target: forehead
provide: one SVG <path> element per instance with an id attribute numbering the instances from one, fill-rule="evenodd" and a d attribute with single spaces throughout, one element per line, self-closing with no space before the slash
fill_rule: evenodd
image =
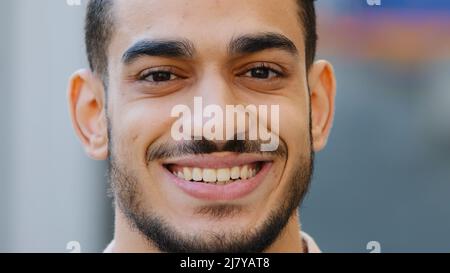
<path id="1" fill-rule="evenodd" d="M 116 0 L 114 8 L 114 33 L 110 49 L 110 56 L 119 56 L 131 45 L 137 41 L 143 39 L 181 38 L 191 40 L 199 52 L 209 50 L 218 51 L 226 49 L 226 43 L 236 36 L 261 32 L 276 32 L 284 35 L 293 41 L 298 49 L 303 49 L 303 33 L 298 14 L 297 0 L 244 0 Z"/>

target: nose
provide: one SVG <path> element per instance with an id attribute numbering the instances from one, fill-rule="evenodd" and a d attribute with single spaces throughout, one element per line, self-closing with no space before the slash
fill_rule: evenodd
<path id="1" fill-rule="evenodd" d="M 210 105 L 217 105 L 224 109 L 225 109 L 226 105 L 234 105 L 239 103 L 235 95 L 233 88 L 232 80 L 230 76 L 224 74 L 219 67 L 213 67 L 208 69 L 203 72 L 201 77 L 198 81 L 194 91 L 195 97 L 201 97 L 205 106 Z"/>
<path id="2" fill-rule="evenodd" d="M 195 97 L 194 99 L 193 125 L 192 131 L 194 139 L 199 140 L 205 137 L 208 139 L 217 141 L 235 139 L 235 135 L 245 135 L 246 130 L 246 126 L 237 126 L 238 122 L 235 122 L 235 112 L 230 111 L 234 106 L 243 104 L 236 94 L 236 88 L 229 77 L 220 71 L 220 68 L 212 68 L 204 72 L 194 88 L 193 93 Z M 208 136 L 212 132 L 214 133 Z"/>

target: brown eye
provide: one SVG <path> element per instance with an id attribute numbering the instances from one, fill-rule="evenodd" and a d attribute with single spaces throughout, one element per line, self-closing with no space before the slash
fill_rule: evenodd
<path id="1" fill-rule="evenodd" d="M 267 62 L 253 62 L 255 63 L 248 64 L 237 72 L 236 82 L 244 88 L 256 91 L 272 91 L 281 89 L 288 83 L 289 77 L 289 71 L 282 66 L 275 63 Z"/>
<path id="2" fill-rule="evenodd" d="M 281 76 L 281 73 L 275 70 L 268 67 L 262 66 L 260 67 L 256 67 L 251 69 L 247 72 L 244 75 L 244 76 L 253 78 L 258 79 L 270 79 L 275 78 Z"/>
<path id="3" fill-rule="evenodd" d="M 170 72 L 166 71 L 155 71 L 153 72 L 148 73 L 144 76 L 143 80 L 151 82 L 164 82 L 173 80 L 177 79 L 177 76 Z"/>

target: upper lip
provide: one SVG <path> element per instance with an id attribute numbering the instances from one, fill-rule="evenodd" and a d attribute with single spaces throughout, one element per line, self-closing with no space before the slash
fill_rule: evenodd
<path id="1" fill-rule="evenodd" d="M 220 168 L 230 168 L 236 166 L 240 166 L 253 163 L 260 162 L 269 162 L 274 160 L 269 157 L 261 155 L 255 154 L 249 154 L 237 153 L 225 152 L 227 153 L 220 152 L 222 153 L 203 154 L 197 155 L 193 155 L 177 158 L 166 160 L 161 164 L 166 165 L 176 165 L 188 167 L 209 168 L 215 169 Z"/>

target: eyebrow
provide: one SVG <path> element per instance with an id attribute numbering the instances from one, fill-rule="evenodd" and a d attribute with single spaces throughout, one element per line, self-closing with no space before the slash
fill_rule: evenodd
<path id="1" fill-rule="evenodd" d="M 122 57 L 122 62 L 126 64 L 130 64 L 137 59 L 143 56 L 163 57 L 174 58 L 192 58 L 195 54 L 195 48 L 192 42 L 186 39 L 182 39 L 178 40 L 142 40 L 135 43 L 130 48 L 126 50 Z M 278 33 L 266 32 L 268 33 L 263 33 L 243 35 L 232 39 L 228 46 L 228 51 L 230 55 L 240 55 L 251 54 L 265 50 L 272 49 L 278 49 L 286 51 L 291 54 L 298 55 L 298 51 L 295 45 L 290 39 L 283 35 Z"/>
<path id="2" fill-rule="evenodd" d="M 298 50 L 294 43 L 290 39 L 283 35 L 278 33 L 266 32 L 268 33 L 263 33 L 247 35 L 240 36 L 235 38 L 231 41 L 229 45 L 228 50 L 231 55 L 237 55 L 250 54 L 265 50 L 272 49 L 280 49 L 286 51 L 291 54 L 298 55 Z"/>
<path id="3" fill-rule="evenodd" d="M 122 62 L 126 64 L 130 64 L 131 63 L 140 57 L 145 56 L 167 57 L 172 58 L 192 58 L 195 52 L 193 44 L 187 40 L 142 40 L 137 42 L 128 49 L 125 52 L 122 57 Z"/>

